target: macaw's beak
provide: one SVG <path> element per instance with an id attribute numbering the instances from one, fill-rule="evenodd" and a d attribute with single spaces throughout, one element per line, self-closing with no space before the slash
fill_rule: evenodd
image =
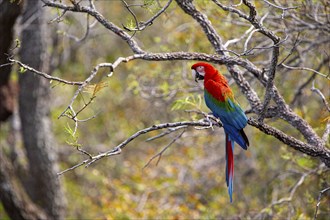
<path id="1" fill-rule="evenodd" d="M 196 71 L 195 81 L 198 82 L 198 80 L 204 80 L 204 76 L 200 74 Z"/>
<path id="2" fill-rule="evenodd" d="M 200 74 L 194 69 L 192 69 L 192 73 L 193 77 L 195 80 L 195 82 L 198 82 L 198 80 L 204 80 L 204 76 Z"/>

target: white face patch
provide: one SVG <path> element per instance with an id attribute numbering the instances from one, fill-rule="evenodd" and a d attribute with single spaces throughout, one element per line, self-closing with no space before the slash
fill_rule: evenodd
<path id="1" fill-rule="evenodd" d="M 204 77 L 205 75 L 204 66 L 199 66 L 195 68 L 197 69 L 195 70 L 196 69 L 192 69 L 192 75 L 193 79 L 196 79 L 196 75 L 199 75 Z"/>
<path id="2" fill-rule="evenodd" d="M 198 75 L 205 76 L 204 66 L 198 66 L 196 69 L 196 71 L 200 74 Z"/>
<path id="3" fill-rule="evenodd" d="M 192 69 L 192 78 L 195 79 L 196 77 L 196 70 Z"/>
<path id="4" fill-rule="evenodd" d="M 203 81 L 205 73 L 204 68 L 203 66 L 199 66 L 197 67 L 195 68 L 197 69 L 192 69 L 192 76 L 196 83 L 198 83 L 199 87 L 201 88 L 205 87 L 203 85 L 204 79 Z"/>

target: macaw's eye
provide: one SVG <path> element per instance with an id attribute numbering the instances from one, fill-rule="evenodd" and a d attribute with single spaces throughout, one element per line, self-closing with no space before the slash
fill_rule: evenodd
<path id="1" fill-rule="evenodd" d="M 195 69 L 200 73 L 203 73 L 204 71 L 204 66 L 199 66 Z"/>

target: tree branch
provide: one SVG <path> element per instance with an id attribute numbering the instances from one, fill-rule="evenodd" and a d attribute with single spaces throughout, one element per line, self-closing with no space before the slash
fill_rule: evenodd
<path id="1" fill-rule="evenodd" d="M 27 70 L 32 72 L 40 76 L 49 80 L 51 80 L 55 81 L 69 85 L 79 85 L 79 86 L 83 85 L 83 82 L 75 81 L 70 81 L 62 79 L 58 77 L 52 76 L 48 74 L 37 70 L 17 60 L 10 58 L 9 59 L 10 63 L 11 61 L 11 65 L 15 63 L 24 68 L 23 71 Z"/>
<path id="2" fill-rule="evenodd" d="M 263 132 L 264 133 L 273 136 L 285 144 L 301 152 L 313 157 L 317 157 L 321 159 L 321 161 L 325 163 L 327 167 L 330 167 L 330 149 L 325 148 L 325 147 L 321 148 L 310 145 L 305 143 L 290 136 L 289 136 L 281 131 L 268 125 L 256 120 L 253 118 L 249 118 L 248 123 L 249 124 L 257 128 Z"/>
<path id="3" fill-rule="evenodd" d="M 144 134 L 148 133 L 152 131 L 165 129 L 167 128 L 188 127 L 206 127 L 210 126 L 209 122 L 202 119 L 203 120 L 195 121 L 187 121 L 168 123 L 161 124 L 155 125 L 152 126 L 138 131 L 134 134 L 129 137 L 111 150 L 104 152 L 106 153 L 101 153 L 95 156 L 92 156 L 78 164 L 61 172 L 60 172 L 56 175 L 61 175 L 69 171 L 71 171 L 83 165 L 87 167 L 99 160 L 103 158 L 108 157 L 115 155 L 120 154 L 123 148 L 125 147 L 132 141 L 138 137 Z M 213 125 L 217 126 L 220 126 L 218 122 Z M 91 155 L 90 153 L 87 154 Z"/>

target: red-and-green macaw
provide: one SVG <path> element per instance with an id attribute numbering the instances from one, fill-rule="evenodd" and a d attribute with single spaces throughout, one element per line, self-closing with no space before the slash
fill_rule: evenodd
<path id="1" fill-rule="evenodd" d="M 226 181 L 230 198 L 230 202 L 232 202 L 233 183 L 234 167 L 234 160 L 233 156 L 234 148 L 234 141 L 244 149 L 248 149 L 249 143 L 248 139 L 243 129 L 247 124 L 247 117 L 235 99 L 233 94 L 224 76 L 210 64 L 203 62 L 195 63 L 191 68 L 193 77 L 197 83 L 200 80 L 204 80 L 204 97 L 207 107 L 212 111 L 213 115 L 221 120 L 226 136 Z"/>

